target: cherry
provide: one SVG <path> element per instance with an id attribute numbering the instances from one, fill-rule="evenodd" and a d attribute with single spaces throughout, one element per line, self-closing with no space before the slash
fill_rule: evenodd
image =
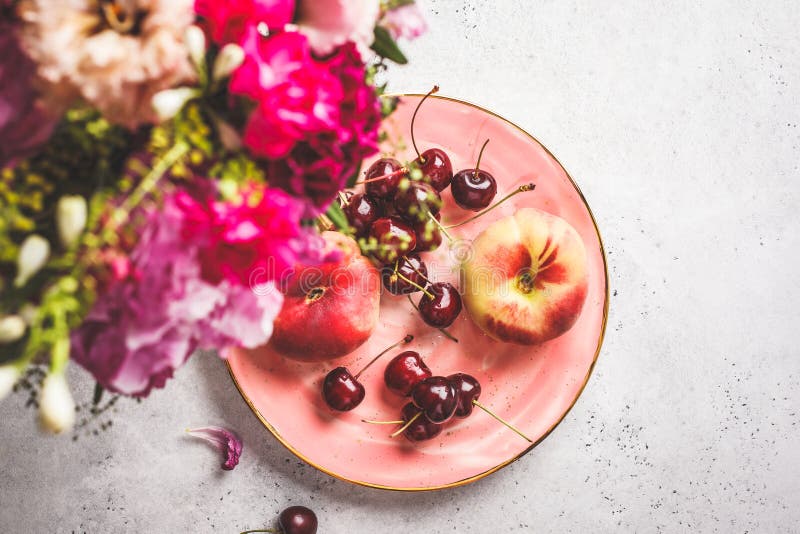
<path id="1" fill-rule="evenodd" d="M 411 397 L 414 405 L 422 411 L 427 419 L 432 422 L 441 424 L 447 421 L 454 415 L 458 402 L 456 390 L 446 377 L 440 376 L 434 376 L 426 378 L 419 382 L 412 388 Z"/>
<path id="2" fill-rule="evenodd" d="M 430 185 L 424 182 L 407 180 L 398 187 L 398 192 L 394 200 L 394 206 L 396 213 L 404 219 L 412 224 L 428 220 L 429 216 L 429 212 L 435 215 L 439 213 L 442 203 L 439 193 Z"/>
<path id="3" fill-rule="evenodd" d="M 413 251 L 416 246 L 416 237 L 413 228 L 398 218 L 394 217 L 383 217 L 376 220 L 372 225 L 369 234 L 376 242 L 376 248 L 372 251 L 372 255 L 380 262 L 384 264 L 392 264 L 402 256 L 409 252 Z"/>
<path id="4" fill-rule="evenodd" d="M 401 412 L 403 421 L 405 422 L 403 434 L 408 440 L 414 442 L 428 440 L 433 438 L 440 434 L 443 428 L 441 424 L 431 422 L 425 417 L 420 416 L 421 411 L 412 403 L 409 402 L 403 407 Z"/>
<path id="5" fill-rule="evenodd" d="M 336 411 L 350 411 L 360 404 L 365 396 L 365 388 L 358 380 L 361 374 L 383 355 L 399 345 L 408 343 L 413 339 L 413 335 L 406 335 L 403 339 L 382 351 L 363 367 L 356 375 L 352 375 L 346 367 L 341 366 L 334 369 L 327 374 L 323 382 L 322 395 L 327 405 Z"/>
<path id="6" fill-rule="evenodd" d="M 457 290 L 449 283 L 443 283 L 441 282 L 432 284 L 426 288 L 426 292 L 433 296 L 433 298 L 427 294 L 422 296 L 418 304 L 418 309 L 424 321 L 429 325 L 438 328 L 445 328 L 451 325 L 460 313 L 462 309 L 462 302 L 461 297 Z"/>
<path id="7" fill-rule="evenodd" d="M 432 372 L 424 362 L 419 354 L 414 351 L 405 351 L 393 358 L 387 365 L 384 374 L 384 380 L 388 389 L 401 396 L 409 396 L 415 385 L 423 380 L 432 376 Z"/>
<path id="8" fill-rule="evenodd" d="M 395 195 L 399 183 L 407 173 L 406 169 L 401 165 L 399 161 L 393 158 L 381 158 L 376 161 L 370 166 L 366 172 L 364 181 L 366 193 L 371 196 L 383 199 L 391 198 Z"/>
<path id="9" fill-rule="evenodd" d="M 416 246 L 415 251 L 420 252 L 432 251 L 437 249 L 441 245 L 442 239 L 442 234 L 437 224 L 429 216 L 426 220 L 417 222 L 413 226 L 416 238 Z M 440 215 L 436 214 L 435 218 L 438 222 Z"/>
<path id="10" fill-rule="evenodd" d="M 431 148 L 422 152 L 414 162 L 419 168 L 428 182 L 435 190 L 440 192 L 447 188 L 450 184 L 453 176 L 453 171 L 451 162 L 448 156 L 442 149 L 436 148 Z"/>
<path id="11" fill-rule="evenodd" d="M 355 194 L 350 198 L 348 203 L 344 206 L 343 210 L 350 224 L 358 235 L 362 236 L 367 234 L 373 222 L 382 216 L 382 211 L 378 202 L 369 196 L 364 194 Z"/>
<path id="12" fill-rule="evenodd" d="M 427 268 L 424 262 L 420 258 L 418 254 L 411 253 L 397 260 L 395 266 L 389 265 L 383 267 L 381 274 L 384 287 L 390 292 L 395 295 L 410 294 L 424 289 L 428 285 L 427 274 Z"/>
<path id="13" fill-rule="evenodd" d="M 490 173 L 480 169 L 480 161 L 484 150 L 489 141 L 487 140 L 481 148 L 475 168 L 462 170 L 455 174 L 451 182 L 451 190 L 454 200 L 461 208 L 474 211 L 478 211 L 489 206 L 497 192 L 497 186 L 496 181 Z"/>
<path id="14" fill-rule="evenodd" d="M 456 417 L 465 418 L 471 415 L 474 406 L 481 393 L 481 386 L 477 379 L 470 375 L 463 373 L 458 373 L 448 376 L 447 378 L 456 390 L 458 399 L 455 414 Z"/>
<path id="15" fill-rule="evenodd" d="M 284 534 L 316 534 L 318 525 L 317 517 L 311 509 L 303 506 L 292 506 L 282 511 L 279 517 L 279 525 Z"/>

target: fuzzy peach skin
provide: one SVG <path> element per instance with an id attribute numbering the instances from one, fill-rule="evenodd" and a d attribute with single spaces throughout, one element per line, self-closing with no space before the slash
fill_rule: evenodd
<path id="1" fill-rule="evenodd" d="M 337 247 L 343 252 L 340 262 L 311 267 L 298 266 L 284 297 L 283 306 L 274 323 L 274 329 L 270 344 L 278 352 L 290 358 L 302 361 L 323 361 L 346 355 L 355 350 L 369 338 L 377 323 L 379 314 L 381 281 L 377 270 L 368 259 L 361 254 L 358 245 L 353 239 L 338 232 L 322 232 L 328 247 Z"/>
<path id="2" fill-rule="evenodd" d="M 578 318 L 587 294 L 587 259 L 584 244 L 575 229 L 562 218 L 534 208 L 519 209 L 514 215 L 499 220 L 487 227 L 473 242 L 473 256 L 462 264 L 462 287 L 464 304 L 474 322 L 486 333 L 496 340 L 526 345 L 538 344 L 559 336 L 571 328 Z"/>

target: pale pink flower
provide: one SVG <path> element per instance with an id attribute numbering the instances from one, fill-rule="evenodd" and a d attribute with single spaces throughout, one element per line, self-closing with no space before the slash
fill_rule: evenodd
<path id="1" fill-rule="evenodd" d="M 151 105 L 152 97 L 160 91 L 191 80 L 194 75 L 184 42 L 186 28 L 194 22 L 193 0 L 120 0 L 114 3 L 104 3 L 91 0 L 23 0 L 18 7 L 23 23 L 21 35 L 24 48 L 39 65 L 37 74 L 45 82 L 52 104 L 64 106 L 79 97 L 100 110 L 109 121 L 132 128 L 144 123 L 155 123 L 157 117 Z"/>
<path id="2" fill-rule="evenodd" d="M 302 32 L 307 35 L 312 48 L 317 54 L 326 55 L 332 52 L 336 48 L 350 41 L 355 43 L 363 59 L 369 55 L 369 48 L 374 39 L 374 28 L 380 13 L 380 0 L 299 0 L 297 8 L 298 24 Z"/>
<path id="3" fill-rule="evenodd" d="M 417 2 L 405 5 L 387 11 L 381 20 L 380 24 L 388 30 L 390 34 L 395 40 L 400 38 L 412 40 L 427 32 L 428 28 L 425 18 Z"/>

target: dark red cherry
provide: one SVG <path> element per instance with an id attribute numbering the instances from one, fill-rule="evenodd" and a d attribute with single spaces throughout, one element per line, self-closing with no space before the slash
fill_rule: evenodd
<path id="1" fill-rule="evenodd" d="M 458 402 L 456 390 L 447 378 L 442 376 L 434 376 L 425 379 L 419 382 L 412 388 L 411 395 L 412 400 L 415 406 L 424 412 L 424 416 L 431 422 L 440 424 L 446 422 L 454 415 Z"/>
<path id="2" fill-rule="evenodd" d="M 415 385 L 423 380 L 432 376 L 432 372 L 424 362 L 418 353 L 414 351 L 406 351 L 399 354 L 388 363 L 384 373 L 384 380 L 388 389 L 401 396 L 409 396 Z"/>
<path id="3" fill-rule="evenodd" d="M 410 441 L 414 442 L 428 440 L 433 438 L 440 434 L 442 430 L 442 425 L 430 421 L 423 415 L 419 416 L 404 430 L 403 435 Z M 402 409 L 401 416 L 403 421 L 408 422 L 417 415 L 421 411 L 412 403 L 407 403 Z"/>
<path id="4" fill-rule="evenodd" d="M 387 199 L 393 197 L 397 191 L 397 187 L 402 178 L 407 174 L 399 161 L 393 158 L 381 158 L 373 163 L 368 169 L 364 177 L 366 193 L 376 198 Z"/>
<path id="5" fill-rule="evenodd" d="M 467 169 L 458 172 L 453 178 L 451 184 L 451 189 L 452 195 L 456 203 L 463 209 L 474 211 L 479 211 L 490 205 L 497 192 L 497 186 L 494 177 L 489 173 L 483 170 Z"/>
<path id="6" fill-rule="evenodd" d="M 416 238 L 416 246 L 415 251 L 420 252 L 424 252 L 436 250 L 441 244 L 442 240 L 442 233 L 437 224 L 429 218 L 426 220 L 414 223 L 413 228 Z M 440 220 L 440 214 L 435 215 L 436 220 Z"/>
<path id="7" fill-rule="evenodd" d="M 355 194 L 350 198 L 348 203 L 343 209 L 349 223 L 353 228 L 358 236 L 362 236 L 367 235 L 373 222 L 382 216 L 382 211 L 379 202 L 367 195 L 363 194 Z"/>
<path id="8" fill-rule="evenodd" d="M 425 180 L 432 185 L 435 190 L 441 192 L 449 185 L 453 176 L 453 170 L 451 162 L 448 156 L 442 149 L 436 148 L 432 148 L 424 151 L 415 161 L 416 164 L 422 172 Z"/>
<path id="9" fill-rule="evenodd" d="M 448 376 L 447 378 L 456 390 L 457 396 L 457 406 L 454 417 L 465 418 L 471 415 L 474 406 L 473 401 L 477 400 L 481 393 L 481 386 L 477 379 L 470 375 L 463 373 L 458 373 Z"/>
<path id="10" fill-rule="evenodd" d="M 394 200 L 394 206 L 396 213 L 404 219 L 412 224 L 422 221 L 426 221 L 429 217 L 428 213 L 435 215 L 439 213 L 442 203 L 439 193 L 430 185 L 426 183 L 418 181 L 411 181 L 407 179 L 400 183 L 397 193 Z"/>
<path id="11" fill-rule="evenodd" d="M 372 255 L 380 262 L 387 265 L 393 265 L 395 261 L 404 255 L 413 251 L 416 246 L 416 238 L 413 228 L 399 218 L 393 217 L 383 217 L 376 220 L 372 225 L 369 234 L 376 242 L 376 248 L 372 251 Z"/>
<path id="12" fill-rule="evenodd" d="M 313 511 L 306 507 L 302 506 L 292 506 L 282 511 L 279 517 L 279 525 L 283 534 L 316 534 L 318 525 L 317 517 Z"/>
<path id="13" fill-rule="evenodd" d="M 462 301 L 459 293 L 451 284 L 442 282 L 429 285 L 425 290 L 433 296 L 433 298 L 424 293 L 418 304 L 419 311 L 424 321 L 429 325 L 438 328 L 445 328 L 451 325 L 459 315 L 462 309 Z"/>
<path id="14" fill-rule="evenodd" d="M 350 372 L 346 367 L 337 367 L 328 373 L 325 378 L 323 384 L 323 397 L 328 406 L 337 411 L 349 411 L 353 409 L 361 403 L 365 396 L 365 388 Z"/>
<path id="15" fill-rule="evenodd" d="M 419 291 L 428 284 L 427 275 L 427 268 L 424 262 L 420 258 L 418 254 L 410 253 L 397 260 L 396 265 L 387 265 L 381 270 L 383 284 L 386 289 L 395 295 L 399 295 L 410 294 Z"/>

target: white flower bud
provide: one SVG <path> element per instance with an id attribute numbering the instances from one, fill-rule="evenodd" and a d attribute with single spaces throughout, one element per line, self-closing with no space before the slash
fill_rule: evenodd
<path id="1" fill-rule="evenodd" d="M 224 46 L 220 51 L 214 63 L 212 75 L 212 79 L 216 81 L 227 77 L 243 63 L 245 56 L 243 49 L 238 44 L 230 43 Z"/>
<path id="2" fill-rule="evenodd" d="M 27 237 L 21 245 L 17 262 L 17 275 L 14 282 L 14 286 L 21 287 L 46 264 L 50 252 L 50 246 L 48 241 L 40 235 L 33 234 Z"/>
<path id="3" fill-rule="evenodd" d="M 206 42 L 205 35 L 202 29 L 195 25 L 191 25 L 186 30 L 184 37 L 184 42 L 189 54 L 189 56 L 194 64 L 199 69 L 201 69 L 203 64 L 206 48 Z"/>
<path id="4" fill-rule="evenodd" d="M 60 198 L 56 207 L 56 222 L 59 238 L 63 247 L 68 248 L 75 244 L 86 226 L 88 213 L 86 200 L 81 195 L 68 195 Z"/>
<path id="5" fill-rule="evenodd" d="M 40 406 L 40 422 L 43 429 L 57 434 L 69 430 L 73 427 L 76 418 L 75 405 L 64 372 L 47 374 L 43 382 L 39 400 Z"/>
<path id="6" fill-rule="evenodd" d="M 195 88 L 185 87 L 179 87 L 179 88 L 163 90 L 155 94 L 152 99 L 152 104 L 160 120 L 168 120 L 175 116 L 183 107 L 187 102 L 199 94 Z"/>
<path id="7" fill-rule="evenodd" d="M 18 311 L 18 315 L 25 321 L 26 325 L 30 326 L 33 322 L 38 312 L 38 308 L 32 304 L 27 302 L 21 306 Z"/>
<path id="8" fill-rule="evenodd" d="M 18 340 L 24 335 L 26 328 L 26 323 L 22 317 L 18 315 L 9 315 L 0 317 L 0 344 L 11 343 Z"/>
<path id="9" fill-rule="evenodd" d="M 13 365 L 2 365 L 0 368 L 0 401 L 10 394 L 14 386 L 21 375 L 21 374 L 17 367 Z"/>

